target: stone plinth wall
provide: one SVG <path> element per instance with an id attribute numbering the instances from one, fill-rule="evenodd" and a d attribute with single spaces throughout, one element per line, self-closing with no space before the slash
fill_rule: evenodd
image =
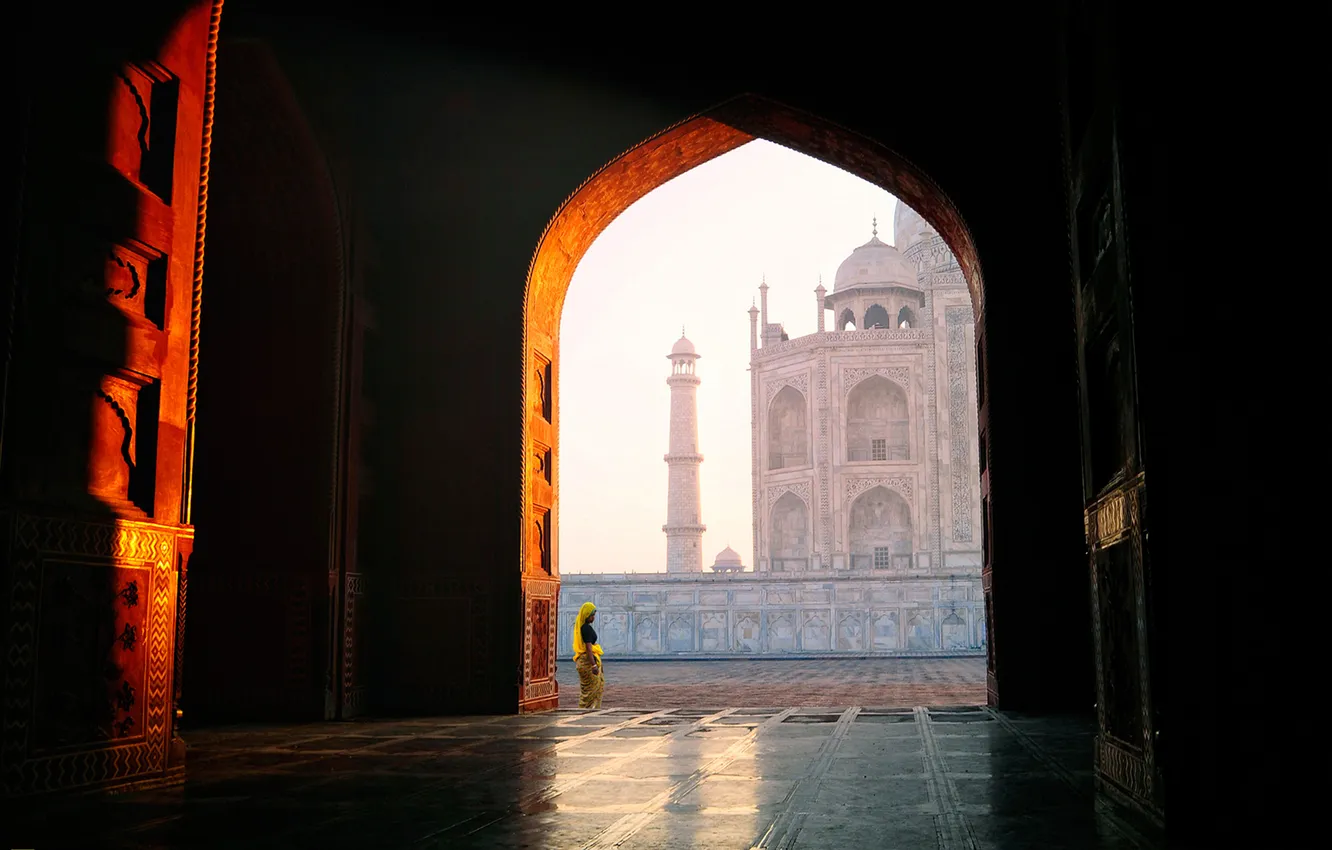
<path id="1" fill-rule="evenodd" d="M 767 575 L 564 574 L 559 605 L 559 657 L 567 659 L 572 655 L 572 627 L 581 603 L 592 600 L 599 608 L 595 627 L 606 657 L 643 658 L 707 657 L 732 655 L 785 657 L 812 654 L 894 656 L 983 655 L 986 637 L 980 574 L 919 578 L 865 571 L 854 573 L 810 572 L 797 579 Z"/>

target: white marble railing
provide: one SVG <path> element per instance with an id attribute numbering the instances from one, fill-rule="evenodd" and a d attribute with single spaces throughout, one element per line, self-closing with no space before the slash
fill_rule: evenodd
<path id="1" fill-rule="evenodd" d="M 569 656 L 574 618 L 581 603 L 594 600 L 598 607 L 596 626 L 607 657 L 715 657 L 721 655 L 783 656 L 828 653 L 868 655 L 969 655 L 982 653 L 985 645 L 984 603 L 979 576 L 884 578 L 862 570 L 854 576 L 826 572 L 799 574 L 638 574 L 565 576 L 561 590 L 559 621 L 560 658 Z"/>

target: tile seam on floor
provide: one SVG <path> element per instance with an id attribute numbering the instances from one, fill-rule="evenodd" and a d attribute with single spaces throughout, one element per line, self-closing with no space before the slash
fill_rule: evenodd
<path id="1" fill-rule="evenodd" d="M 649 820 L 664 811 L 666 806 L 689 794 L 704 781 L 727 767 L 745 751 L 752 748 L 759 736 L 769 731 L 795 712 L 796 708 L 788 708 L 762 722 L 728 747 L 722 754 L 646 802 L 638 812 L 626 815 L 585 844 L 583 850 L 595 850 L 617 846 L 631 837 L 645 826 Z"/>
<path id="2" fill-rule="evenodd" d="M 807 806 L 813 799 L 831 766 L 836 751 L 848 733 L 851 726 L 861 709 L 856 706 L 844 710 L 810 767 L 796 782 L 788 797 L 788 803 L 767 828 L 750 850 L 789 850 L 803 828 L 808 812 L 798 807 Z"/>
<path id="3" fill-rule="evenodd" d="M 1019 728 L 1012 720 L 992 708 L 986 707 L 986 711 L 1028 751 L 1034 758 L 1074 791 L 1079 796 L 1088 797 L 1086 790 L 1079 785 L 1070 771 L 1027 733 Z M 1117 813 L 1111 804 L 1093 790 L 1091 796 L 1094 808 L 1121 837 L 1137 848 L 1150 848 L 1154 846 L 1150 840 Z"/>
<path id="4" fill-rule="evenodd" d="M 599 739 L 620 730 L 642 724 L 649 720 L 670 714 L 677 709 L 668 708 L 635 716 L 624 721 L 592 731 L 575 739 L 560 742 L 545 748 L 520 754 L 513 758 L 499 760 L 498 764 L 478 771 L 472 775 L 473 779 L 516 766 L 536 758 L 556 754 L 561 750 L 585 741 Z M 453 830 L 497 812 L 486 810 L 455 822 L 427 836 L 424 840 Z M 435 791 L 435 786 L 449 780 L 442 780 L 403 797 L 403 801 L 415 800 Z M 604 709 L 597 712 L 578 715 L 578 717 L 608 714 L 615 709 Z M 508 814 L 509 810 L 498 813 L 499 817 L 477 828 L 476 832 Z M 448 750 L 433 755 L 456 755 L 458 751 Z M 587 772 L 573 777 L 577 778 L 593 773 Z"/>
<path id="5" fill-rule="evenodd" d="M 435 838 L 460 826 L 490 814 L 501 814 L 492 823 L 530 806 L 546 802 L 578 786 L 592 777 L 606 772 L 661 747 L 669 741 L 678 739 L 720 718 L 732 714 L 737 708 L 728 708 L 698 719 L 694 722 L 665 734 L 648 743 L 620 756 L 614 757 L 607 763 L 576 774 L 568 779 L 522 796 L 513 804 L 500 812 L 484 811 L 464 820 L 427 834 L 413 843 L 420 844 Z M 640 723 L 650 718 L 665 715 L 677 709 L 666 709 L 635 719 Z M 560 742 L 572 745 L 604 736 L 594 733 L 571 742 Z M 628 723 L 624 727 L 636 724 Z"/>
<path id="6" fill-rule="evenodd" d="M 605 726 L 570 741 L 560 741 L 550 746 L 544 747 L 540 750 L 532 750 L 518 755 L 514 758 L 503 759 L 496 765 L 480 770 L 473 774 L 473 778 L 483 777 L 498 770 L 509 769 L 531 759 L 557 753 L 564 747 L 576 745 L 583 741 L 591 741 L 630 727 L 670 713 L 678 709 L 663 709 L 658 711 L 651 711 L 609 726 Z M 438 835 L 465 825 L 489 814 L 494 814 L 493 811 L 483 811 L 452 823 L 431 835 Z M 437 785 L 446 782 L 446 778 L 440 781 L 432 783 L 413 793 L 404 795 L 401 801 L 411 801 L 433 793 Z M 548 726 L 539 726 L 539 730 L 571 721 L 580 717 L 595 717 L 601 715 L 609 714 L 616 709 L 602 709 L 584 714 L 578 714 L 573 717 L 560 719 Z M 431 755 L 455 755 L 463 753 L 467 747 L 455 747 L 451 750 L 442 750 Z M 291 827 L 280 834 L 287 834 L 295 832 L 297 827 Z M 473 831 L 479 831 L 494 822 L 490 821 Z M 487 738 L 478 738 L 477 743 L 485 742 Z M 508 811 L 504 812 L 497 819 L 501 819 Z M 492 721 L 476 721 L 480 722 L 494 722 Z M 391 752 L 383 755 L 393 755 Z"/>
<path id="7" fill-rule="evenodd" d="M 955 784 L 947 772 L 946 763 L 933 734 L 933 722 L 926 707 L 915 707 L 914 712 L 923 744 L 927 781 L 932 801 L 937 803 L 940 814 L 935 817 L 942 819 L 942 829 L 937 829 L 936 833 L 940 850 L 976 850 L 976 842 L 965 816 L 961 810 L 961 801 Z"/>
<path id="8" fill-rule="evenodd" d="M 677 709 L 663 709 L 658 711 L 638 715 L 621 722 L 592 731 L 573 739 L 562 741 L 540 749 L 525 752 L 508 759 L 497 759 L 498 763 L 491 767 L 480 770 L 473 774 L 473 778 L 487 775 L 508 768 L 514 767 L 538 758 L 557 754 L 563 750 L 590 740 L 596 740 L 669 714 Z M 424 788 L 420 791 L 409 795 L 403 799 L 413 799 L 432 792 L 433 788 Z M 454 755 L 454 751 L 443 751 L 442 755 Z"/>
<path id="9" fill-rule="evenodd" d="M 466 750 L 493 739 L 513 740 L 533 731 L 565 726 L 582 717 L 599 716 L 611 713 L 615 709 L 603 709 L 586 713 L 569 716 L 531 727 L 516 726 L 514 731 L 500 735 L 478 737 L 468 743 L 461 743 L 449 749 L 421 755 L 435 756 L 463 754 Z M 332 734 L 300 737 L 285 744 L 253 748 L 242 748 L 225 750 L 208 755 L 198 756 L 191 760 L 195 764 L 205 764 L 224 759 L 228 754 L 257 752 L 264 753 L 280 753 L 297 755 L 298 751 L 285 748 L 295 744 L 314 742 L 329 738 L 355 736 L 355 733 L 341 734 Z M 305 764 L 343 752 L 367 752 L 383 755 L 415 757 L 415 753 L 385 753 L 376 749 L 402 740 L 414 740 L 430 736 L 418 732 L 384 738 L 382 741 L 354 748 L 345 748 L 341 750 L 307 751 L 302 753 L 306 758 L 288 764 Z M 496 722 L 493 718 L 488 717 L 450 726 L 465 727 Z"/>

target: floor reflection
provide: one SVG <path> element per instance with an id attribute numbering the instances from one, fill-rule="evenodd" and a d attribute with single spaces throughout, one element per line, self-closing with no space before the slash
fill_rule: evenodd
<path id="1" fill-rule="evenodd" d="M 564 710 L 523 717 L 442 719 L 212 730 L 192 737 L 189 780 L 181 787 L 103 796 L 33 801 L 16 821 L 14 846 L 476 847 L 587 848 L 855 848 L 860 847 L 1119 848 L 1160 846 L 1159 838 L 1095 796 L 1091 779 L 1091 726 L 1086 718 L 1021 718 L 982 709 L 862 708 L 841 709 L 741 708 L 582 711 Z"/>

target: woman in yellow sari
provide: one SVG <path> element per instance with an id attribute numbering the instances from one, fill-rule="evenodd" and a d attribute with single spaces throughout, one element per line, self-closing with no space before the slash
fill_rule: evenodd
<path id="1" fill-rule="evenodd" d="M 573 645 L 575 666 L 579 675 L 580 685 L 579 708 L 600 709 L 604 688 L 604 673 L 601 660 L 602 649 L 597 642 L 597 633 L 591 625 L 596 615 L 596 606 L 590 601 L 582 604 L 573 629 Z"/>

